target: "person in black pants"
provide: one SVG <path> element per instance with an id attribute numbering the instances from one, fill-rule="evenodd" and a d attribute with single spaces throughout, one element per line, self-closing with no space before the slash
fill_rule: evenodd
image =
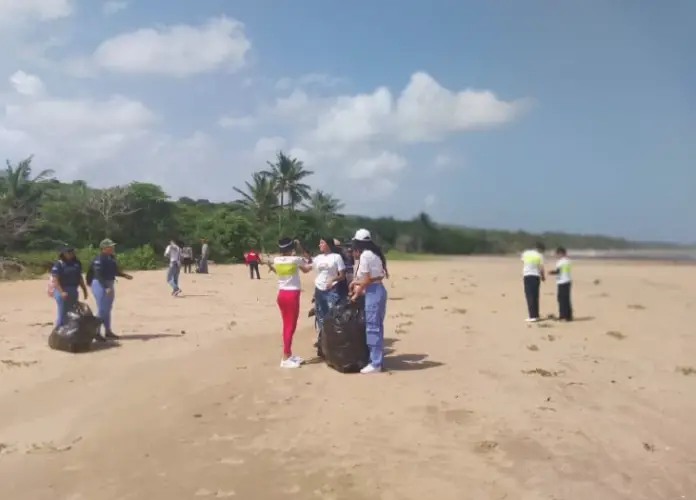
<path id="1" fill-rule="evenodd" d="M 559 310 L 559 319 L 562 321 L 573 321 L 573 313 L 571 301 L 571 289 L 572 285 L 571 272 L 571 264 L 570 260 L 567 256 L 567 252 L 565 248 L 559 247 L 556 251 L 557 262 L 556 269 L 549 273 L 556 276 L 557 282 L 557 298 Z"/>
<path id="2" fill-rule="evenodd" d="M 245 261 L 249 268 L 250 277 L 253 281 L 255 274 L 256 278 L 260 280 L 259 265 L 261 262 L 261 258 L 259 254 L 252 248 L 244 255 Z"/>
<path id="3" fill-rule="evenodd" d="M 527 250 L 522 254 L 523 268 L 523 279 L 524 291 L 528 309 L 528 313 L 527 322 L 536 322 L 540 320 L 539 302 L 540 290 L 540 283 L 545 280 L 545 272 L 543 255 L 546 247 L 541 243 L 537 243 L 534 249 Z"/>

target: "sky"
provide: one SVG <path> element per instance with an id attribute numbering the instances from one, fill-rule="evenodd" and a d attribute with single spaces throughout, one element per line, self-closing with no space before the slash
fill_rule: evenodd
<path id="1" fill-rule="evenodd" d="M 159 183 L 171 195 L 222 201 L 235 199 L 234 185 L 240 187 L 281 150 L 301 160 L 314 174 L 311 184 L 344 200 L 346 213 L 409 218 L 424 210 L 438 222 L 479 227 L 537 231 L 551 230 L 616 235 L 640 240 L 696 242 L 696 1 L 523 0 L 338 1 L 316 0 L 0 0 L 0 154 L 14 162 L 33 154 L 36 169 L 52 169 L 64 180 L 82 179 L 100 187 L 136 181 Z"/>

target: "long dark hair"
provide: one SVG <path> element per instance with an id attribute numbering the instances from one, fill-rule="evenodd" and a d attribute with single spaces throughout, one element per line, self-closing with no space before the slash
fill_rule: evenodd
<path id="1" fill-rule="evenodd" d="M 370 250 L 379 257 L 382 263 L 384 269 L 387 270 L 387 261 L 385 256 L 381 249 L 374 241 L 370 240 L 365 241 L 363 240 L 353 240 L 353 247 L 361 252 L 366 250 Z"/>
<path id="2" fill-rule="evenodd" d="M 342 255 L 341 251 L 334 242 L 334 238 L 332 237 L 322 237 L 321 240 L 325 242 L 329 248 L 330 252 L 331 253 L 335 254 Z"/>

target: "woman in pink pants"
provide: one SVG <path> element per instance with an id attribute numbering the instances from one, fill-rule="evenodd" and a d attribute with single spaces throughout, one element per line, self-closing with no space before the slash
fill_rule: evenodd
<path id="1" fill-rule="evenodd" d="M 308 273 L 313 267 L 302 258 L 294 255 L 294 242 L 288 238 L 284 238 L 279 241 L 279 250 L 281 255 L 274 258 L 272 267 L 278 278 L 278 288 L 277 303 L 280 310 L 283 324 L 283 356 L 280 364 L 280 368 L 299 368 L 303 362 L 302 358 L 292 354 L 292 342 L 300 312 L 300 304 L 301 284 L 299 274 L 300 269 L 303 273 Z"/>

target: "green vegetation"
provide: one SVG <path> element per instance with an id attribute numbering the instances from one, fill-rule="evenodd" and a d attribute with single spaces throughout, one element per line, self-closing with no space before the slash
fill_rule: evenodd
<path id="1" fill-rule="evenodd" d="M 313 174 L 301 162 L 280 152 L 266 170 L 256 172 L 243 187 L 230 187 L 230 193 L 236 193 L 237 200 L 221 203 L 185 198 L 173 200 L 157 185 L 139 182 L 103 189 L 92 188 L 83 181 L 60 182 L 49 169 L 34 174 L 31 157 L 7 167 L 0 175 L 0 257 L 0 278 L 28 270 L 28 274 L 44 269 L 54 259 L 57 247 L 67 244 L 79 249 L 78 254 L 84 262 L 96 253 L 95 245 L 106 236 L 119 242 L 119 259 L 126 269 L 152 269 L 161 265 L 163 248 L 171 238 L 176 238 L 196 247 L 201 236 L 210 240 L 213 261 L 223 263 L 240 261 L 245 250 L 252 246 L 272 250 L 280 234 L 300 238 L 308 248 L 313 248 L 322 234 L 347 239 L 360 227 L 370 228 L 375 238 L 394 259 L 428 258 L 427 255 L 504 253 L 520 251 L 541 239 L 549 246 L 561 244 L 571 248 L 622 249 L 641 246 L 623 239 L 555 233 L 534 234 L 521 231 L 514 232 L 464 228 L 435 224 L 425 212 L 409 221 L 342 215 L 343 203 L 328 193 L 313 189 L 308 182 Z"/>

